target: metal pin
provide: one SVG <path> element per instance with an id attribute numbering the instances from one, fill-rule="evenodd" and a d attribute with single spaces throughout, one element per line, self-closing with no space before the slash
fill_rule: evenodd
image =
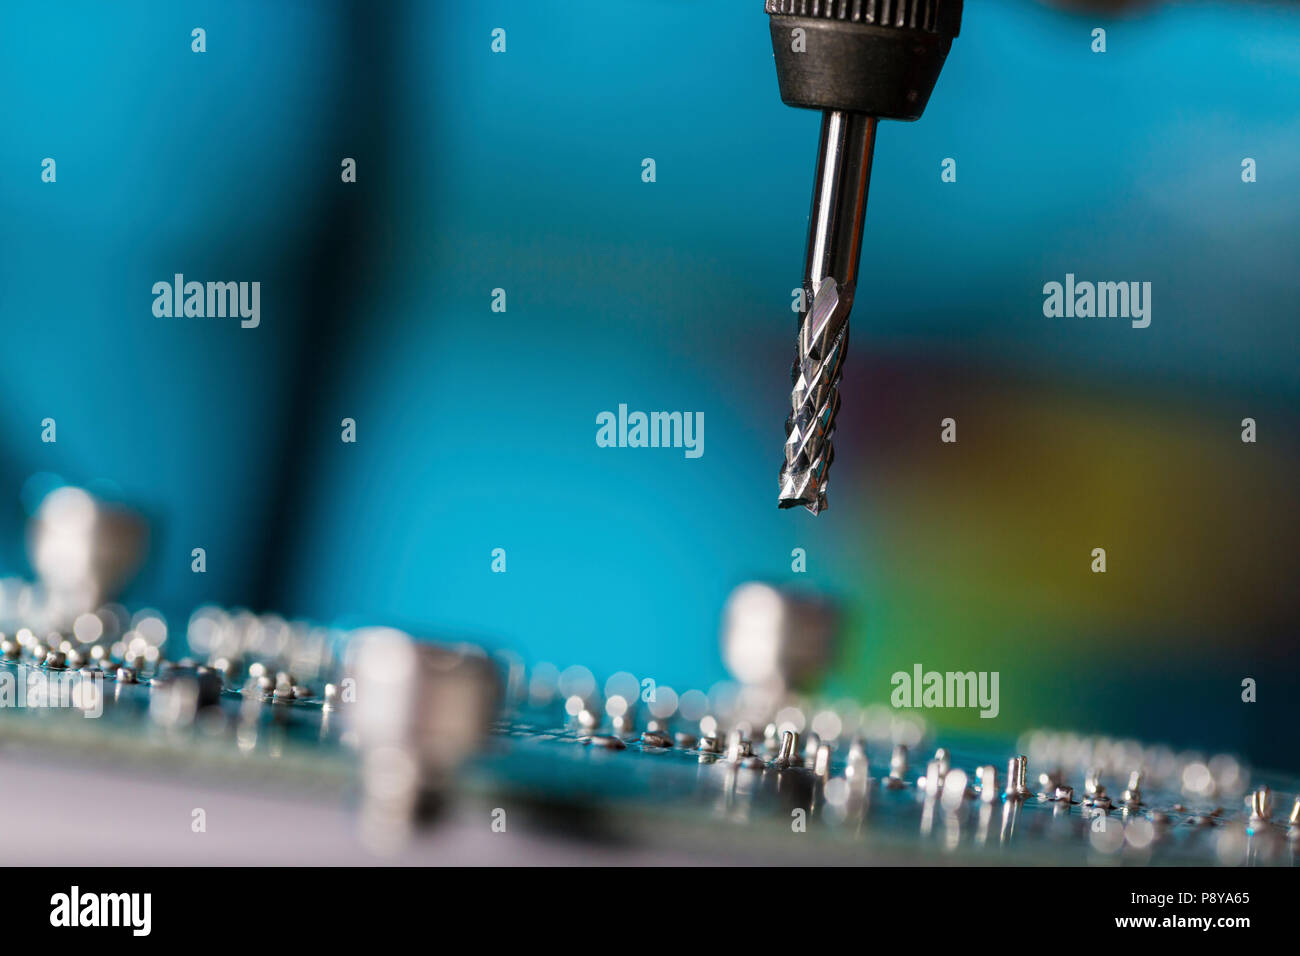
<path id="1" fill-rule="evenodd" d="M 906 745 L 898 744 L 893 749 L 891 754 L 890 769 L 891 775 L 901 778 L 905 778 L 908 770 L 908 749 Z"/>
<path id="2" fill-rule="evenodd" d="M 749 740 L 743 737 L 739 731 L 733 731 L 730 736 L 729 741 L 727 759 L 733 763 L 738 763 L 752 755 L 752 748 Z"/>
<path id="3" fill-rule="evenodd" d="M 1059 768 L 1055 770 L 1040 773 L 1038 778 L 1041 792 L 1048 800 L 1055 799 L 1056 790 L 1062 785 L 1064 779 L 1062 771 Z"/>
<path id="4" fill-rule="evenodd" d="M 831 750 L 829 746 L 825 744 L 818 745 L 815 757 L 814 770 L 815 775 L 824 782 L 829 779 L 831 772 L 830 768 L 831 764 Z M 1298 807 L 1300 807 L 1300 801 L 1298 801 Z"/>
<path id="5" fill-rule="evenodd" d="M 1084 789 L 1085 802 L 1090 803 L 1101 797 L 1105 797 L 1106 789 L 1100 782 L 1100 770 L 1093 768 L 1088 770 L 1085 776 Z"/>
<path id="6" fill-rule="evenodd" d="M 816 753 L 822 742 L 818 734 L 810 731 L 807 735 L 803 742 L 803 756 L 806 761 L 811 762 L 815 761 Z"/>
<path id="7" fill-rule="evenodd" d="M 740 730 L 734 730 L 730 736 L 730 744 L 728 750 L 728 761 L 738 767 L 757 770 L 766 766 L 762 759 L 753 754 L 751 741 L 741 735 Z"/>
<path id="8" fill-rule="evenodd" d="M 977 775 L 980 782 L 980 798 L 982 803 L 994 803 L 997 798 L 997 778 L 996 769 L 991 765 L 986 765 L 979 768 Z"/>
<path id="9" fill-rule="evenodd" d="M 939 747 L 935 752 L 933 760 L 938 763 L 941 776 L 946 776 L 951 767 L 951 759 L 949 751 L 945 748 Z"/>
<path id="10" fill-rule="evenodd" d="M 1122 795 L 1122 803 L 1129 808 L 1135 808 L 1141 806 L 1142 802 L 1142 796 L 1140 787 L 1142 774 L 1140 770 L 1133 770 L 1130 776 L 1128 786 Z"/>
<path id="11" fill-rule="evenodd" d="M 795 750 L 798 740 L 798 734 L 792 731 L 785 731 L 782 735 L 780 749 L 777 756 L 772 762 L 771 766 L 780 769 L 786 769 L 790 767 L 795 756 Z"/>
<path id="12" fill-rule="evenodd" d="M 950 812 L 959 810 L 967 796 L 967 775 L 960 769 L 950 770 L 944 775 L 941 802 L 944 809 Z"/>
<path id="13" fill-rule="evenodd" d="M 861 740 L 855 738 L 851 743 L 847 752 L 844 776 L 848 781 L 856 786 L 865 787 L 869 781 L 869 769 L 867 756 Z"/>
<path id="14" fill-rule="evenodd" d="M 893 749 L 891 755 L 889 776 L 884 780 L 884 784 L 891 789 L 898 789 L 906 786 L 906 778 L 908 771 L 908 749 L 906 745 L 898 744 Z"/>
<path id="15" fill-rule="evenodd" d="M 1018 755 L 1009 761 L 1007 778 L 1005 790 L 1005 796 L 1010 799 L 1022 799 L 1030 794 L 1026 781 L 1028 759 L 1026 755 Z"/>
<path id="16" fill-rule="evenodd" d="M 926 794 L 927 800 L 933 800 L 939 792 L 944 774 L 940 760 L 933 759 L 928 762 L 925 776 L 918 779 L 918 786 Z"/>
<path id="17" fill-rule="evenodd" d="M 1252 794 L 1251 801 L 1251 821 L 1266 821 L 1271 817 L 1272 809 L 1272 799 L 1271 790 L 1267 785 L 1263 785 Z"/>

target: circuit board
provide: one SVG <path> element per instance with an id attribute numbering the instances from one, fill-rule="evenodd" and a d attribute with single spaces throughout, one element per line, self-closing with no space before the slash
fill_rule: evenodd
<path id="1" fill-rule="evenodd" d="M 0 689 L 24 687 L 27 699 L 0 714 L 5 754 L 94 774 L 126 774 L 288 796 L 280 826 L 294 827 L 293 799 L 334 805 L 356 827 L 369 858 L 428 859 L 449 819 L 486 836 L 497 819 L 536 835 L 602 847 L 617 860 L 666 851 L 696 862 L 1061 864 L 1294 865 L 1300 843 L 1293 807 L 1300 784 L 1292 775 L 1253 772 L 1234 756 L 1183 753 L 1133 742 L 1039 730 L 1007 743 L 956 736 L 937 739 L 921 720 L 880 707 L 850 708 L 807 699 L 787 700 L 763 730 L 728 720 L 711 693 L 654 706 L 641 716 L 620 693 L 616 674 L 599 694 L 590 673 L 578 667 L 581 694 L 565 694 L 540 666 L 533 681 L 517 659 L 457 649 L 449 659 L 489 664 L 473 672 L 494 674 L 503 692 L 469 745 L 415 762 L 422 766 L 407 801 L 378 800 L 389 821 L 375 839 L 372 758 L 406 738 L 409 754 L 435 753 L 410 740 L 412 724 L 373 726 L 349 694 L 349 654 L 325 654 L 308 678 L 273 669 L 285 660 L 235 662 L 218 651 L 205 663 L 150 654 L 125 662 L 39 642 L 29 633 L 6 641 Z M 384 648 L 390 678 L 402 682 L 434 646 L 411 644 L 406 661 Z M 435 722 L 432 732 L 443 743 L 462 732 Z M 363 658 L 357 695 L 368 693 Z"/>

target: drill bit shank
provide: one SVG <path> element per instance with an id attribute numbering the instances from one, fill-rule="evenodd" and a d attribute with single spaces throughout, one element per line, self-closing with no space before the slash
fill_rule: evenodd
<path id="1" fill-rule="evenodd" d="M 792 370 L 792 409 L 786 423 L 785 460 L 780 473 L 780 508 L 803 505 L 815 515 L 827 507 L 826 488 L 833 455 L 832 435 L 840 402 L 839 385 L 848 339 L 848 320 L 855 288 L 877 120 L 867 115 L 827 110 L 823 116 L 804 276 L 805 311 L 800 320 L 796 356 Z"/>

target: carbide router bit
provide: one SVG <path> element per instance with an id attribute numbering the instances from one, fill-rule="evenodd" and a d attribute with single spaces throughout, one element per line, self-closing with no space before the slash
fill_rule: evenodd
<path id="1" fill-rule="evenodd" d="M 780 472 L 780 508 L 804 506 L 815 515 L 827 507 L 826 488 L 833 452 L 832 439 L 839 403 L 839 383 L 848 341 L 848 318 L 855 291 L 877 119 L 915 120 L 921 116 L 961 23 L 962 0 L 766 0 L 781 98 L 787 105 L 823 111 L 803 284 L 804 300 L 792 373 L 792 411 L 786 423 L 785 459 Z"/>

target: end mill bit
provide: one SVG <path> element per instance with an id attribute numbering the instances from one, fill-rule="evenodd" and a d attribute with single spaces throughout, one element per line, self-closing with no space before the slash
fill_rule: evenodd
<path id="1" fill-rule="evenodd" d="M 792 371 L 792 410 L 786 422 L 785 462 L 780 473 L 780 507 L 787 508 L 803 505 L 815 515 L 827 507 L 826 494 L 829 468 L 834 456 L 832 439 L 836 414 L 840 405 L 839 384 L 843 359 L 848 339 L 847 308 L 842 305 L 835 279 L 828 279 L 821 287 L 808 317 L 801 325 L 798 341 L 798 352 Z"/>
<path id="2" fill-rule="evenodd" d="M 828 110 L 823 118 L 804 278 L 805 300 L 812 303 L 800 321 L 796 358 L 792 370 L 792 410 L 786 422 L 785 460 L 780 473 L 780 508 L 802 505 L 815 515 L 827 507 L 826 490 L 833 455 L 832 434 L 840 402 L 839 384 L 848 341 L 848 320 L 856 282 L 876 126 L 874 117 Z"/>

